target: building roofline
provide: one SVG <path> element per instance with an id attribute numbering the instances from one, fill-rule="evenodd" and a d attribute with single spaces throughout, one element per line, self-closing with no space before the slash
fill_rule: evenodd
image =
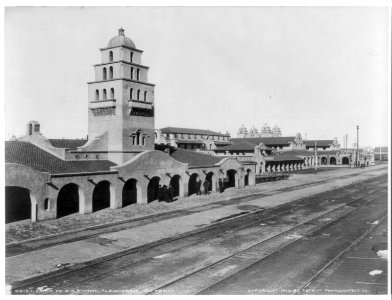
<path id="1" fill-rule="evenodd" d="M 130 47 L 123 45 L 119 46 L 117 46 L 109 47 L 99 48 L 100 51 L 111 49 L 118 48 L 120 47 L 135 51 L 141 53 L 145 52 L 144 51 L 139 49 Z"/>
<path id="2" fill-rule="evenodd" d="M 93 65 L 94 67 L 99 66 L 111 64 L 120 63 L 125 63 L 131 65 L 137 66 L 142 68 L 149 69 L 150 67 L 143 65 L 138 64 L 131 62 L 130 62 L 123 60 L 117 60 L 119 61 L 115 61 L 104 63 L 95 64 Z"/>
<path id="3" fill-rule="evenodd" d="M 89 84 L 105 82 L 109 82 L 112 81 L 123 80 L 127 81 L 146 85 L 151 86 L 155 86 L 155 84 L 145 82 L 134 80 L 127 78 L 123 77 L 121 78 L 116 78 L 104 80 L 92 81 L 86 83 Z"/>

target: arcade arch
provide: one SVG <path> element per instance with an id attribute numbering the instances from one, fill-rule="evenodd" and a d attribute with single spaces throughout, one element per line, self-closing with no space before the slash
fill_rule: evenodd
<path id="1" fill-rule="evenodd" d="M 159 185 L 160 181 L 160 177 L 156 176 L 149 180 L 149 183 L 147 189 L 147 203 L 149 203 L 153 201 L 158 199 Z"/>
<path id="2" fill-rule="evenodd" d="M 57 197 L 57 219 L 74 213 L 79 212 L 79 202 L 84 200 L 84 196 L 82 190 L 78 185 L 73 183 L 70 183 L 63 186 L 60 190 Z"/>
<path id="3" fill-rule="evenodd" d="M 110 207 L 110 201 L 113 196 L 113 200 L 114 198 L 114 190 L 109 181 L 104 180 L 104 181 L 99 182 L 95 187 L 93 191 L 92 200 L 92 211 L 94 212 Z"/>
<path id="4" fill-rule="evenodd" d="M 124 185 L 122 192 L 122 207 L 129 206 L 127 205 L 136 204 L 137 202 L 137 180 L 132 178 L 132 179 L 127 180 L 125 184 Z"/>
<path id="5" fill-rule="evenodd" d="M 193 173 L 190 177 L 189 179 L 188 186 L 188 196 L 189 196 L 197 192 L 197 185 L 198 177 L 199 177 L 197 173 Z"/>

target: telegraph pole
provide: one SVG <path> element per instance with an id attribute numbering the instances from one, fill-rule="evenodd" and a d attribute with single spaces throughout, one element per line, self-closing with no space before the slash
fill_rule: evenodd
<path id="1" fill-rule="evenodd" d="M 315 174 L 317 174 L 317 167 L 318 163 L 317 154 L 317 141 L 315 141 Z"/>
<path id="2" fill-rule="evenodd" d="M 359 126 L 355 127 L 357 128 L 357 148 L 356 163 L 357 168 L 359 165 Z"/>

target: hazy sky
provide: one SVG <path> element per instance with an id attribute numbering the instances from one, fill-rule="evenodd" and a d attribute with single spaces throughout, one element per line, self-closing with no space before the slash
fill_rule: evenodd
<path id="1" fill-rule="evenodd" d="M 6 137 L 23 135 L 28 120 L 39 120 L 44 135 L 49 138 L 78 138 L 87 136 L 87 82 L 94 80 L 93 64 L 101 62 L 99 48 L 105 47 L 110 39 L 118 33 L 117 29 L 123 26 L 126 35 L 134 41 L 137 48 L 144 50 L 141 63 L 150 67 L 149 82 L 155 83 L 156 128 L 171 126 L 209 129 L 224 132 L 229 131 L 234 138 L 242 123 L 249 128 L 254 125 L 258 130 L 267 122 L 271 127 L 277 124 L 284 135 L 307 134 L 307 139 L 330 139 L 337 137 L 341 144 L 344 133 L 349 134 L 349 147 L 355 141 L 356 125 L 360 125 L 360 145 L 387 145 L 388 138 L 388 9 L 363 7 L 139 7 L 72 7 L 6 8 L 5 19 L 5 105 Z"/>

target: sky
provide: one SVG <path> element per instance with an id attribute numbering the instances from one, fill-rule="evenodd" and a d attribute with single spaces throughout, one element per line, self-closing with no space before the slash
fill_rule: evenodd
<path id="1" fill-rule="evenodd" d="M 148 77 L 150 82 L 155 84 L 155 128 L 168 126 L 207 129 L 230 133 L 233 138 L 242 124 L 249 128 L 254 126 L 259 130 L 266 123 L 279 126 L 284 136 L 292 136 L 299 132 L 308 139 L 332 139 L 336 136 L 343 145 L 343 135 L 348 134 L 348 146 L 355 142 L 357 124 L 361 146 L 387 145 L 389 123 L 388 92 L 388 8 L 378 7 L 7 7 L 5 11 L 4 45 L 5 65 L 5 138 L 23 135 L 28 120 L 38 120 L 41 124 L 41 132 L 48 138 L 83 138 L 87 136 L 88 120 L 87 82 L 94 80 L 94 64 L 101 63 L 100 48 L 106 47 L 109 40 L 118 34 L 118 28 L 123 27 L 126 35 L 133 40 L 137 48 L 143 50 L 142 64 L 150 67 Z"/>

